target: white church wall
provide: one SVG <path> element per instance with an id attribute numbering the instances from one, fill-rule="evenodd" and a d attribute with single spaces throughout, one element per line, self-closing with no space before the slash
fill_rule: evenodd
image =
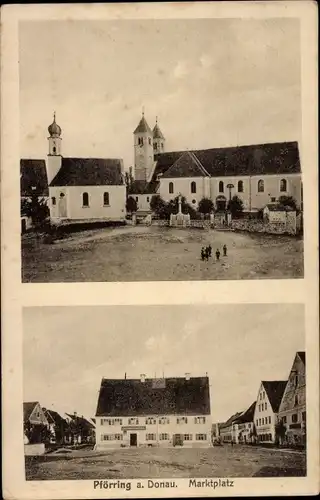
<path id="1" fill-rule="evenodd" d="M 56 187 L 50 187 L 50 214 L 53 219 L 62 217 L 73 220 L 101 219 L 102 220 L 124 220 L 126 213 L 125 209 L 126 195 L 126 189 L 124 185 L 119 186 L 80 186 Z M 65 213 L 61 210 L 60 197 L 61 193 L 65 194 Z M 89 201 L 88 206 L 83 206 L 83 196 L 84 192 L 88 194 Z M 104 193 L 109 193 L 109 205 L 104 204 Z M 53 197 L 57 202 L 53 206 Z"/>
<path id="2" fill-rule="evenodd" d="M 204 177 L 181 177 L 177 178 L 161 178 L 160 183 L 160 196 L 167 202 L 173 199 L 181 193 L 181 195 L 186 197 L 187 202 L 195 208 L 197 208 L 199 202 L 208 192 L 208 180 Z M 191 193 L 191 183 L 195 181 L 196 187 L 196 193 Z M 169 184 L 173 182 L 173 193 L 169 193 Z"/>

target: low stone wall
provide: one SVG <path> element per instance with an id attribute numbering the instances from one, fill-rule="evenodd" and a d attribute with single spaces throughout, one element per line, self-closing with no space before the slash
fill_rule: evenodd
<path id="1" fill-rule="evenodd" d="M 260 233 L 279 234 L 289 234 L 296 235 L 296 225 L 293 223 L 279 222 L 275 223 L 267 222 L 257 220 L 239 219 L 241 220 L 232 220 L 230 226 L 232 229 L 236 230 Z"/>
<path id="2" fill-rule="evenodd" d="M 45 447 L 44 443 L 39 443 L 35 444 L 25 444 L 24 447 L 24 452 L 25 456 L 34 456 L 43 455 L 45 452 Z"/>

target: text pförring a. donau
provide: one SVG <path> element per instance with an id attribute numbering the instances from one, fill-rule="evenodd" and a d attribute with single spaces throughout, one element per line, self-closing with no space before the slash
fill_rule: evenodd
<path id="1" fill-rule="evenodd" d="M 123 490 L 129 491 L 134 488 L 141 489 L 145 488 L 150 489 L 158 489 L 162 488 L 165 489 L 176 488 L 179 486 L 182 488 L 186 487 L 193 488 L 230 488 L 234 487 L 234 480 L 217 478 L 213 479 L 195 479 L 191 478 L 187 480 L 187 485 L 183 480 L 183 485 L 180 480 L 178 485 L 175 480 L 150 480 L 152 479 L 136 481 L 122 481 L 118 480 L 114 481 L 104 480 L 94 480 L 93 483 L 94 489 Z"/>

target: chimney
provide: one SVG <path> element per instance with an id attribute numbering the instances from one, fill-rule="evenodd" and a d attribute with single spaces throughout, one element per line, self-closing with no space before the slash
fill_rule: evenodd
<path id="1" fill-rule="evenodd" d="M 185 373 L 185 380 L 188 381 L 190 380 L 190 373 Z"/>
<path id="2" fill-rule="evenodd" d="M 141 374 L 140 377 L 141 382 L 144 383 L 145 381 L 146 375 L 145 374 Z"/>

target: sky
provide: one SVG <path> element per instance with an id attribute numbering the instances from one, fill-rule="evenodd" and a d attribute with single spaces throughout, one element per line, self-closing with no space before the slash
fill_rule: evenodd
<path id="1" fill-rule="evenodd" d="M 55 110 L 62 130 L 63 156 L 88 157 L 122 157 L 127 170 L 133 163 L 133 131 L 139 122 L 143 107 L 148 124 L 153 128 L 157 115 L 160 128 L 165 136 L 167 151 L 299 140 L 301 124 L 300 97 L 300 59 L 299 20 L 293 18 L 259 19 L 140 20 L 21 22 L 19 31 L 20 51 L 20 116 L 21 158 L 45 158 L 48 152 L 47 130 Z"/>
<path id="2" fill-rule="evenodd" d="M 129 378 L 139 378 L 142 373 L 149 378 L 165 376 L 184 376 L 189 373 L 193 376 L 204 376 L 207 372 L 210 382 L 211 413 L 213 422 L 224 421 L 235 412 L 247 409 L 256 398 L 261 380 L 287 380 L 296 351 L 305 350 L 304 317 L 304 305 L 278 304 L 223 305 L 125 306 L 45 307 L 25 308 L 23 312 L 24 338 L 23 344 L 24 354 L 24 401 L 39 401 L 41 405 L 59 412 L 76 412 L 87 417 L 94 417 L 100 383 L 102 378 Z"/>

